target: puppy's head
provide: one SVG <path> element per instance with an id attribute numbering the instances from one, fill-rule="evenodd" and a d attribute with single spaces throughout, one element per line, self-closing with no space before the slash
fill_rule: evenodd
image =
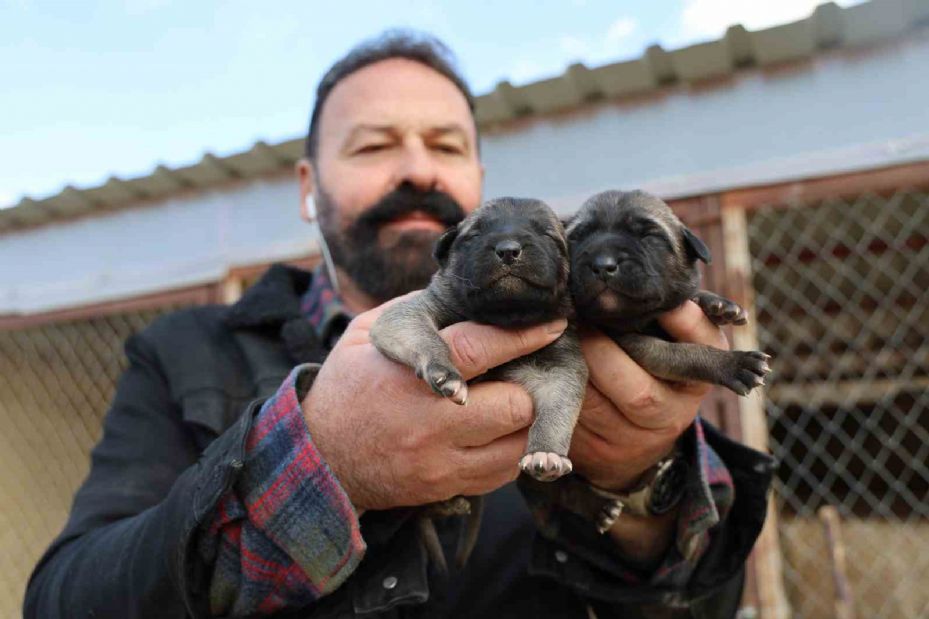
<path id="1" fill-rule="evenodd" d="M 588 321 L 601 324 L 646 318 L 680 305 L 696 291 L 699 279 L 696 261 L 710 262 L 709 249 L 683 225 L 666 204 L 655 196 L 639 191 L 628 192 L 607 191 L 595 195 L 586 201 L 568 224 L 567 231 L 571 257 L 571 291 L 578 315 Z"/>
<path id="2" fill-rule="evenodd" d="M 566 315 L 571 304 L 567 292 L 568 270 L 568 252 L 563 226 L 551 209 L 541 201 L 529 199 L 501 198 L 487 202 L 456 226 L 448 230 L 437 242 L 434 255 L 440 267 L 434 282 L 443 288 L 443 295 L 453 298 L 457 310 L 472 320 L 503 326 L 530 325 Z"/>

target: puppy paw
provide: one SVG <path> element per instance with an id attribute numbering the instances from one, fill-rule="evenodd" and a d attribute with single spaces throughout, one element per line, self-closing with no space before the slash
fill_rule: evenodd
<path id="1" fill-rule="evenodd" d="M 738 304 L 728 299 L 712 293 L 701 291 L 693 299 L 700 307 L 706 316 L 716 325 L 721 326 L 729 324 L 738 325 L 743 325 L 747 323 L 747 315 L 745 310 Z"/>
<path id="2" fill-rule="evenodd" d="M 732 361 L 730 369 L 723 383 L 727 387 L 739 395 L 745 396 L 754 388 L 765 384 L 764 378 L 771 371 L 768 362 L 771 358 L 768 354 L 758 351 L 734 351 L 730 353 Z"/>
<path id="3" fill-rule="evenodd" d="M 432 362 L 423 369 L 416 370 L 417 376 L 422 379 L 438 394 L 460 405 L 466 404 L 468 397 L 468 387 L 466 382 L 455 369 L 446 367 L 438 363 Z"/>
<path id="4" fill-rule="evenodd" d="M 453 516 L 461 516 L 471 514 L 471 502 L 465 497 L 461 495 L 457 495 L 452 498 L 430 504 L 423 510 L 428 517 L 438 517 L 443 518 Z"/>
<path id="5" fill-rule="evenodd" d="M 573 466 L 570 460 L 566 457 L 550 452 L 543 452 L 539 451 L 526 454 L 522 458 L 519 463 L 521 471 L 540 481 L 553 481 L 569 473 L 573 470 Z"/>
<path id="6" fill-rule="evenodd" d="M 601 509 L 597 517 L 597 531 L 602 534 L 610 529 L 622 513 L 623 505 L 620 500 L 615 499 L 605 503 Z"/>

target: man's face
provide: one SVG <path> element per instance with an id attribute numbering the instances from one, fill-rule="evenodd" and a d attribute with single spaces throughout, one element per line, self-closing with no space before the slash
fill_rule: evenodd
<path id="1" fill-rule="evenodd" d="M 302 197 L 312 194 L 317 203 L 319 222 L 338 266 L 371 299 L 378 303 L 426 284 L 435 267 L 431 255 L 432 245 L 443 230 L 479 206 L 483 172 L 477 156 L 476 130 L 465 98 L 449 79 L 423 65 L 406 59 L 389 59 L 368 66 L 339 81 L 326 100 L 319 121 L 319 139 L 315 166 L 305 161 L 298 165 Z"/>

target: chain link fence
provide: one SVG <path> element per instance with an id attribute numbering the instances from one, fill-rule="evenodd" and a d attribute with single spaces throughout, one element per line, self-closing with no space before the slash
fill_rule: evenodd
<path id="1" fill-rule="evenodd" d="M 859 619 L 929 617 L 929 449 L 929 195 L 916 192 L 899 192 L 889 197 L 867 195 L 851 200 L 829 200 L 815 204 L 767 207 L 751 213 L 748 220 L 760 348 L 775 355 L 774 374 L 769 380 L 766 403 L 772 450 L 782 463 L 775 484 L 785 582 L 794 617 L 805 619 L 836 617 L 836 599 L 843 597 L 835 578 L 847 580 L 851 606 Z M 823 506 L 834 506 L 842 520 L 838 540 L 830 541 L 817 514 Z M 839 543 L 846 554 L 845 567 L 836 558 Z"/>
<path id="2" fill-rule="evenodd" d="M 84 320 L 77 320 L 12 330 L 0 330 L 0 419 L 4 425 L 0 437 L 0 558 L 0 618 L 20 617 L 22 599 L 28 577 L 39 556 L 64 525 L 74 492 L 87 474 L 90 451 L 100 437 L 102 421 L 118 378 L 126 363 L 122 348 L 125 339 L 143 328 L 159 315 L 181 306 L 176 304 L 156 309 L 111 314 Z"/>

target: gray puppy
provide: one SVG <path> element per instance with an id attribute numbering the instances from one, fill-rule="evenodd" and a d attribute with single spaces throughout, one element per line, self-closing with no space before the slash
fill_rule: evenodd
<path id="1" fill-rule="evenodd" d="M 439 335 L 439 329 L 466 320 L 504 327 L 526 327 L 573 315 L 568 285 L 568 249 L 563 226 L 547 204 L 533 199 L 500 198 L 487 202 L 439 239 L 434 254 L 440 267 L 423 293 L 388 307 L 371 328 L 371 342 L 386 356 L 412 368 L 436 393 L 462 405 L 468 401 L 468 385 L 453 364 L 449 348 Z M 573 469 L 567 455 L 573 431 L 583 401 L 588 375 L 575 329 L 571 325 L 556 341 L 540 350 L 491 370 L 481 379 L 504 380 L 523 385 L 533 401 L 535 417 L 529 431 L 527 452 L 518 463 L 522 471 L 540 481 L 555 480 Z M 430 524 L 420 521 L 428 549 L 440 566 L 445 562 L 434 552 L 438 543 Z M 430 511 L 440 515 L 455 513 L 460 497 L 431 506 Z M 459 546 L 459 564 L 469 554 L 473 538 Z M 476 537 L 476 526 L 470 525 L 468 535 Z"/>
<path id="2" fill-rule="evenodd" d="M 585 202 L 567 226 L 571 258 L 570 287 L 579 321 L 596 326 L 612 337 L 629 356 L 655 377 L 675 381 L 697 381 L 722 385 L 743 396 L 764 383 L 764 377 L 770 371 L 767 354 L 757 351 L 725 351 L 699 344 L 674 342 L 657 324 L 657 316 L 693 298 L 715 324 L 745 324 L 745 313 L 738 305 L 712 293 L 698 290 L 699 276 L 697 260 L 709 263 L 711 257 L 707 246 L 689 230 L 663 201 L 642 191 L 607 191 L 595 195 Z"/>
<path id="3" fill-rule="evenodd" d="M 444 327 L 467 320 L 504 327 L 527 327 L 573 314 L 568 289 L 568 251 L 562 224 L 544 202 L 528 199 L 500 198 L 486 203 L 439 239 L 434 254 L 440 267 L 423 293 L 388 308 L 373 325 L 370 335 L 373 344 L 386 356 L 410 367 L 438 394 L 464 405 L 467 400 L 469 387 L 453 364 L 449 348 L 437 333 Z M 575 330 L 569 327 L 555 342 L 538 351 L 492 370 L 484 378 L 518 382 L 532 397 L 536 417 L 530 429 L 527 453 L 519 463 L 524 472 L 541 479 L 554 479 L 572 470 L 566 455 L 575 421 L 583 400 L 587 374 Z"/>

